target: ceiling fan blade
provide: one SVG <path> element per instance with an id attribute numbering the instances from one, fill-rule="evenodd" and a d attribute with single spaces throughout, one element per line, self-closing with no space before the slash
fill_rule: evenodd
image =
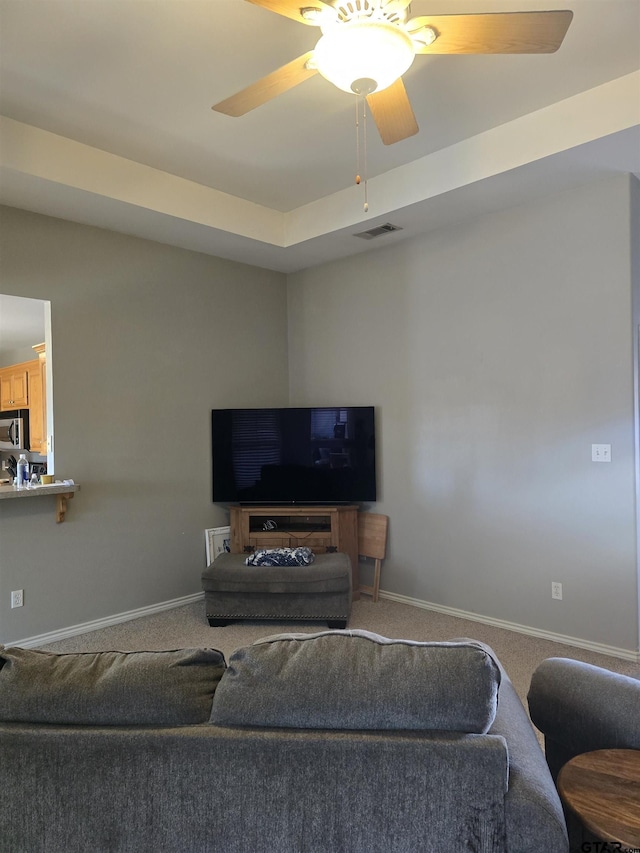
<path id="1" fill-rule="evenodd" d="M 522 53 L 552 53 L 558 49 L 572 20 L 573 12 L 568 10 L 551 11 L 424 16 L 415 18 L 407 23 L 407 30 L 416 37 L 417 31 L 426 26 L 434 29 L 439 36 L 432 44 L 416 48 L 416 53 L 425 54 L 499 54 Z"/>
<path id="2" fill-rule="evenodd" d="M 402 12 L 411 4 L 412 0 L 386 0 L 386 2 L 384 5 L 385 10 L 390 10 L 392 9 L 397 11 Z"/>
<path id="3" fill-rule="evenodd" d="M 243 115 L 303 82 L 317 73 L 316 69 L 306 67 L 306 63 L 313 56 L 313 51 L 309 51 L 296 59 L 230 97 L 212 107 L 213 110 L 230 116 L 237 117 Z"/>
<path id="4" fill-rule="evenodd" d="M 387 88 L 379 92 L 375 92 L 367 96 L 366 100 L 383 142 L 386 145 L 390 145 L 416 134 L 419 129 L 402 78 L 398 78 L 396 82 Z"/>
<path id="5" fill-rule="evenodd" d="M 308 8 L 317 9 L 324 13 L 327 13 L 335 19 L 335 11 L 331 5 L 321 0 L 310 0 L 307 3 L 302 0 L 247 0 L 256 5 L 304 24 L 314 26 L 319 25 L 314 20 L 303 17 L 301 13 L 301 8 Z"/>

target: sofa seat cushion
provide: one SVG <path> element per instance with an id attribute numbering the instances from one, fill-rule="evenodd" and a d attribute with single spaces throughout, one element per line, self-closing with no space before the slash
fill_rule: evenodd
<path id="1" fill-rule="evenodd" d="M 487 733 L 495 717 L 500 674 L 499 664 L 485 648 L 472 642 L 431 643 L 389 639 L 364 631 L 327 631 L 314 634 L 283 634 L 261 640 L 232 654 L 213 701 L 211 721 L 220 725 L 365 730 L 441 730 L 471 733 Z"/>
<path id="2" fill-rule="evenodd" d="M 0 721 L 52 724 L 103 725 L 157 725 L 175 726 L 205 723 L 209 717 L 214 693 L 226 666 L 222 653 L 213 649 L 196 648 L 171 651 L 106 652 L 59 654 L 13 647 L 0 650 Z"/>
<path id="3" fill-rule="evenodd" d="M 212 564 L 205 569 L 202 575 L 202 585 L 205 592 L 298 593 L 313 593 L 344 592 L 350 590 L 350 561 L 347 554 L 337 553 L 316 555 L 314 562 L 308 565 L 285 566 L 245 565 L 245 555 L 225 553 L 218 556 Z"/>

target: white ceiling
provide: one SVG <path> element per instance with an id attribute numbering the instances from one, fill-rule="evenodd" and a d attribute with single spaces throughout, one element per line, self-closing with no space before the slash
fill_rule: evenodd
<path id="1" fill-rule="evenodd" d="M 239 119 L 213 112 L 209 107 L 313 47 L 320 32 L 241 0 L 0 0 L 0 87 L 1 139 L 0 202 L 142 236 L 287 272 L 377 246 L 487 210 L 521 203 L 526 199 L 619 171 L 640 173 L 640 0 L 413 0 L 410 15 L 571 8 L 575 14 L 562 47 L 556 54 L 529 56 L 418 56 L 404 79 L 421 130 L 417 136 L 385 148 L 370 122 L 368 138 L 369 214 L 363 212 L 363 190 L 355 186 L 355 134 L 353 99 L 318 76 Z M 373 244 L 353 237 L 354 233 L 390 220 L 405 229 Z"/>

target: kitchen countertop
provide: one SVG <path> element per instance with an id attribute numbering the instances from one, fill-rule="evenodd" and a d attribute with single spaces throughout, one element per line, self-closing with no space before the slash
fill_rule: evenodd
<path id="1" fill-rule="evenodd" d="M 40 485 L 31 488 L 17 489 L 12 485 L 0 485 L 0 499 L 24 499 L 48 496 L 56 496 L 56 522 L 60 523 L 65 520 L 67 508 L 67 503 L 81 487 L 77 484 L 72 482 L 57 482 L 52 484 Z"/>
<path id="2" fill-rule="evenodd" d="M 81 488 L 78 484 L 67 484 L 60 482 L 46 485 L 39 485 L 35 487 L 18 490 L 12 485 L 0 485 L 0 499 L 11 498 L 26 498 L 46 495 L 67 494 L 73 494 Z"/>

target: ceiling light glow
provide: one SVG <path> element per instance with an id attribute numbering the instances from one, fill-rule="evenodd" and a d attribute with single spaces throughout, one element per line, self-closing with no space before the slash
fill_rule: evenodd
<path id="1" fill-rule="evenodd" d="M 314 53 L 314 61 L 320 74 L 343 91 L 353 92 L 356 81 L 366 79 L 374 81 L 375 85 L 371 91 L 379 91 L 388 87 L 406 72 L 415 58 L 415 48 L 410 36 L 403 30 L 393 24 L 367 21 L 355 21 L 334 26 L 323 28 L 324 35 L 317 44 Z"/>

